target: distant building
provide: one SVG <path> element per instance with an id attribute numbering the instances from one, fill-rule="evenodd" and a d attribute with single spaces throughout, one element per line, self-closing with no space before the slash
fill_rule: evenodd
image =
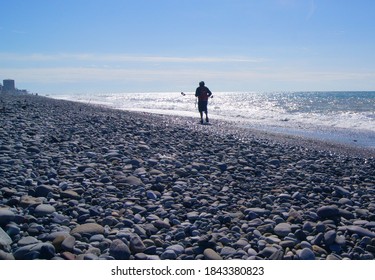
<path id="1" fill-rule="evenodd" d="M 19 95 L 29 94 L 29 92 L 27 90 L 23 89 L 17 89 L 15 86 L 15 80 L 10 79 L 7 79 L 3 80 L 3 85 L 0 84 L 0 93 L 5 94 L 21 94 Z"/>
<path id="2" fill-rule="evenodd" d="M 11 79 L 5 79 L 4 81 L 3 79 L 2 93 L 14 93 L 16 90 L 15 85 L 15 81 Z"/>

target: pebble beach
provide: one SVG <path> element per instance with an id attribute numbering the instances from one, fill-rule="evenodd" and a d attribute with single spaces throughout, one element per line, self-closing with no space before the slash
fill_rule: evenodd
<path id="1" fill-rule="evenodd" d="M 279 135 L 240 128 L 228 122 L 212 121 L 212 125 L 199 125 L 197 119 L 123 111 L 87 104 L 58 100 L 32 95 L 18 96 L 0 95 L 0 260 L 230 260 L 371 260 L 375 258 L 375 151 Z"/>

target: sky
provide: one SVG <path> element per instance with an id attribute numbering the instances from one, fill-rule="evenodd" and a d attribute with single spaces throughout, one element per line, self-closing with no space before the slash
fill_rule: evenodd
<path id="1" fill-rule="evenodd" d="M 371 0 L 60 0 L 0 0 L 1 13 L 0 22 L 0 79 L 15 79 L 17 88 L 45 94 L 82 93 L 155 92 L 194 91 L 202 79 L 213 92 L 234 91 L 264 92 L 269 91 L 331 91 L 375 90 L 375 1 Z"/>

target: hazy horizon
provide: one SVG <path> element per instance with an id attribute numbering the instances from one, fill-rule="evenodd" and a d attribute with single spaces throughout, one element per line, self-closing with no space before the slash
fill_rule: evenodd
<path id="1" fill-rule="evenodd" d="M 272 0 L 258 1 L 236 0 L 191 0 L 129 1 L 71 0 L 55 2 L 45 0 L 27 1 L 15 0 L 2 3 L 2 17 L 0 21 L 0 34 L 2 41 L 0 48 L 0 79 L 14 79 L 18 88 L 46 94 L 92 92 L 152 92 L 193 91 L 202 79 L 214 91 L 375 91 L 375 37 L 372 29 L 375 24 L 375 2 L 370 0 L 349 1 L 299 0 Z"/>

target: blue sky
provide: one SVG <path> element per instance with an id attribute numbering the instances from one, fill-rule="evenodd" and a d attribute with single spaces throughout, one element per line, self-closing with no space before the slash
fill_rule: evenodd
<path id="1" fill-rule="evenodd" d="M 256 91 L 375 90 L 375 1 L 371 0 L 61 0 L 0 0 L 1 13 L 0 22 L 0 80 L 10 78 L 15 80 L 18 88 L 46 94 L 63 93 L 104 92 L 189 91 L 194 91 L 200 80 L 204 80 L 212 91 Z"/>

